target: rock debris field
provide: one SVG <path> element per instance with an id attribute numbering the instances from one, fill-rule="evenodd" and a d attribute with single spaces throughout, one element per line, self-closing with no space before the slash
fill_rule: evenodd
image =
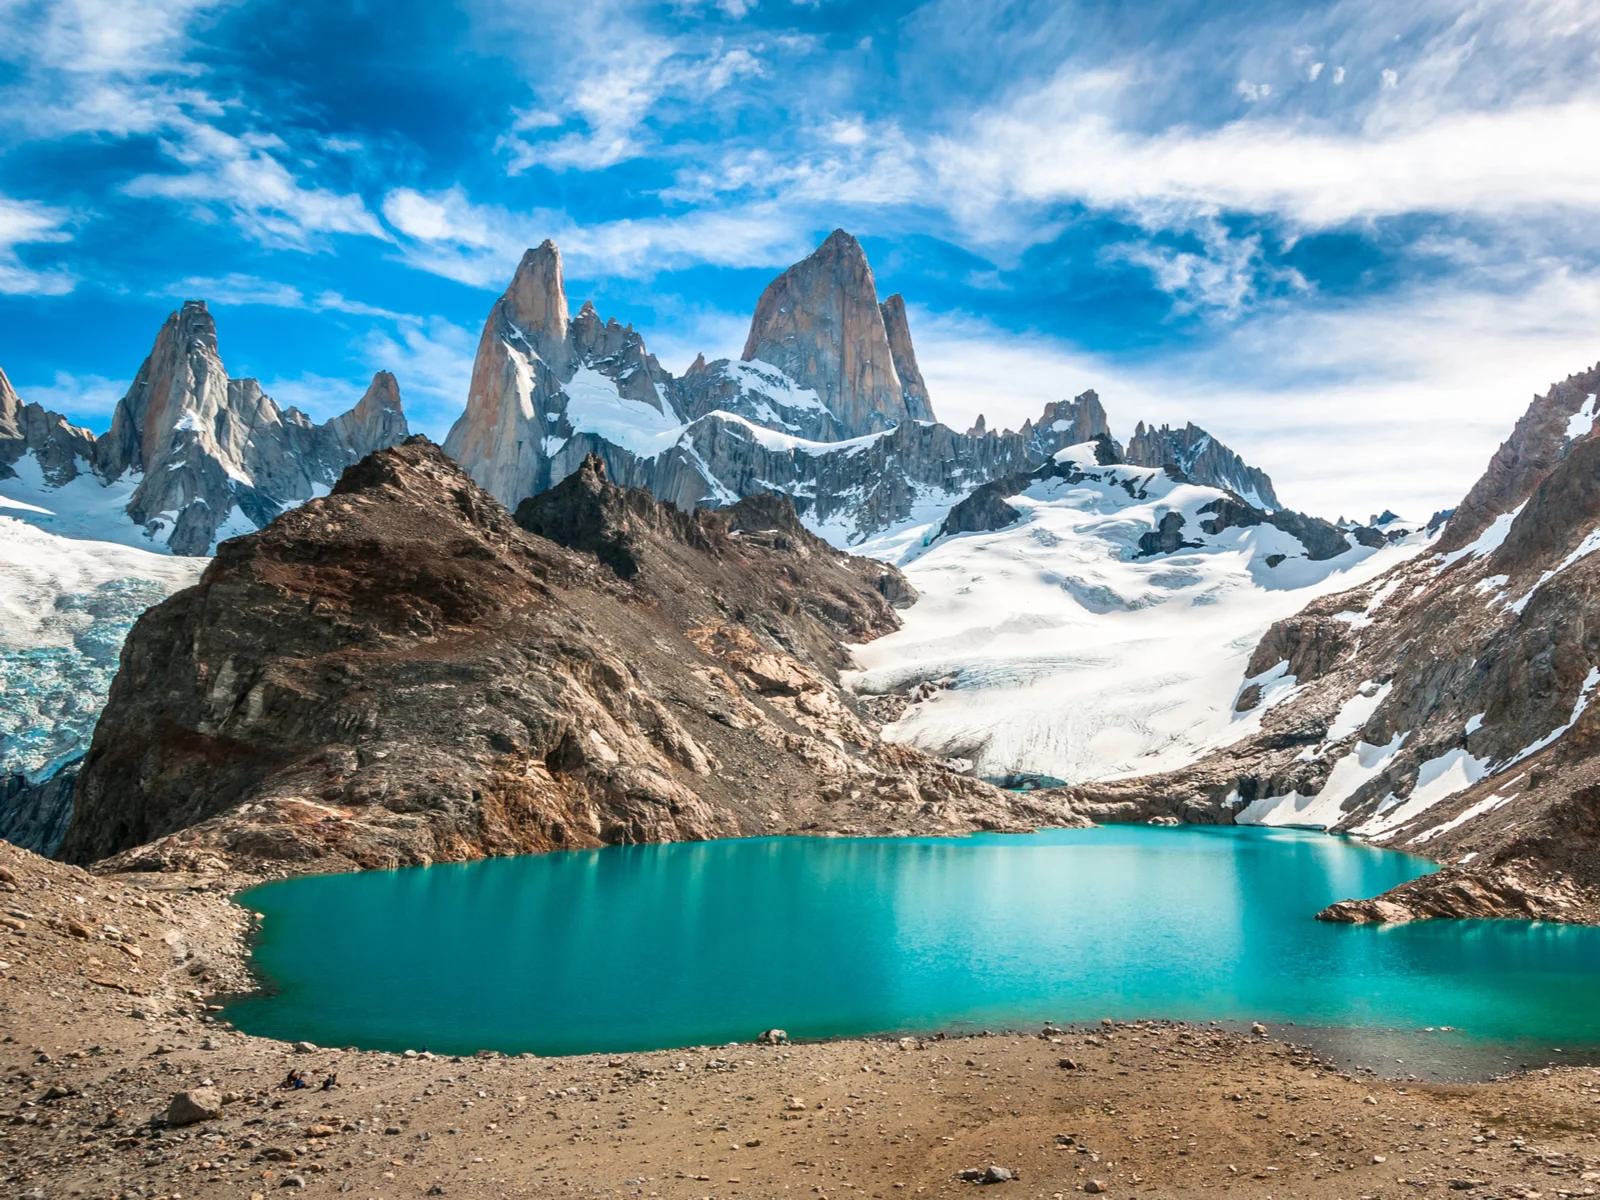
<path id="1" fill-rule="evenodd" d="M 168 875 L 99 877 L 0 844 L 0 1197 L 264 1197 L 295 1192 L 390 1198 L 417 1196 L 896 1197 L 982 1194 L 1001 1197 L 1117 1196 L 1397 1197 L 1424 1194 L 1531 1199 L 1593 1195 L 1600 1186 L 1600 1070 L 1566 1067 L 1479 1085 L 1396 1083 L 1343 1072 L 1309 1050 L 1256 1034 L 1148 1021 L 977 1037 L 857 1040 L 818 1044 L 744 1043 L 659 1052 L 556 1058 L 357 1052 L 252 1038 L 227 1027 L 217 1001 L 250 986 L 244 951 L 252 915 L 229 902 L 230 881 Z M 289 1071 L 303 1072 L 306 1090 L 279 1088 Z"/>

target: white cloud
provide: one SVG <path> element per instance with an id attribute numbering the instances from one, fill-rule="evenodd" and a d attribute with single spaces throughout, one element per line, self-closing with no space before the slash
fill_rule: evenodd
<path id="1" fill-rule="evenodd" d="M 927 149 L 930 177 L 974 227 L 1000 205 L 1079 200 L 1104 209 L 1181 202 L 1204 208 L 1271 214 L 1312 228 L 1414 212 L 1508 216 L 1568 207 L 1585 210 L 1600 208 L 1600 159 L 1571 151 L 1600 135 L 1600 98 L 1487 112 L 1459 112 L 1377 134 L 1318 132 L 1293 119 L 1244 118 L 1207 131 L 1181 127 L 1148 135 L 1116 128 L 1114 97 L 1134 81 L 1126 76 L 1104 74 L 1096 79 L 1061 79 L 998 110 L 978 115 L 959 136 L 941 139 Z"/>
<path id="2" fill-rule="evenodd" d="M 15 248 L 21 245 L 68 242 L 72 236 L 65 227 L 71 216 L 62 210 L 29 201 L 12 199 L 0 194 L 0 294 L 61 295 L 71 291 L 77 282 L 73 275 L 61 269 L 35 270 L 25 264 Z"/>
<path id="3" fill-rule="evenodd" d="M 189 276 L 163 289 L 161 294 L 188 299 L 201 299 L 213 306 L 234 306 L 257 305 L 322 312 L 331 311 L 398 321 L 415 320 L 419 318 L 350 299 L 335 291 L 325 290 L 310 297 L 293 285 L 240 273 L 231 273 L 218 277 Z"/>
<path id="4" fill-rule="evenodd" d="M 473 204 L 460 187 L 428 194 L 405 188 L 392 190 L 383 201 L 383 215 L 402 236 L 401 255 L 411 265 L 472 285 L 499 289 L 505 285 L 525 249 L 552 237 L 561 248 L 569 273 L 647 277 L 657 271 L 692 265 L 749 266 L 786 265 L 810 251 L 809 232 L 772 205 L 754 205 L 732 211 L 696 210 L 682 216 L 616 220 L 584 225 L 555 210 L 515 214 L 496 206 Z"/>
<path id="5" fill-rule="evenodd" d="M 73 420 L 87 423 L 102 430 L 108 422 L 97 418 L 109 418 L 119 400 L 125 395 L 132 380 L 112 380 L 96 374 L 74 374 L 57 370 L 51 385 L 35 386 L 20 390 L 23 401 L 37 403 L 50 411 L 71 414 Z"/>

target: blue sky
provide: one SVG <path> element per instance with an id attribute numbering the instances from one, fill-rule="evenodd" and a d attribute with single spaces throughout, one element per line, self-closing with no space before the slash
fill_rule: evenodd
<path id="1" fill-rule="evenodd" d="M 848 3 L 730 0 L 713 3 L 281 3 L 256 0 L 0 0 L 0 362 L 23 394 L 101 429 L 165 315 L 184 297 L 211 301 L 229 370 L 322 417 L 349 405 L 377 367 L 396 370 L 414 426 L 440 437 L 461 407 L 480 324 L 523 248 L 552 236 L 564 249 L 571 298 L 638 325 L 668 368 L 738 350 L 761 286 L 838 225 L 862 237 L 883 292 L 904 292 L 936 410 L 951 423 L 1018 424 L 1047 401 L 1097 386 L 1122 435 L 1139 419 L 1203 423 L 1273 474 L 1287 502 L 1329 515 L 1434 509 L 1460 495 L 1534 391 L 1600 357 L 1600 11 L 1582 0 L 1289 3 Z"/>

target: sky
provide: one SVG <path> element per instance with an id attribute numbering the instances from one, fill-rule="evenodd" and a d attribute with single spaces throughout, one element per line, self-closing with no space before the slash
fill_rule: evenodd
<path id="1" fill-rule="evenodd" d="M 563 250 L 570 300 L 637 326 L 667 369 L 738 352 L 764 284 L 840 226 L 861 238 L 883 295 L 902 292 L 936 412 L 950 425 L 1017 426 L 1049 401 L 1096 388 L 1122 438 L 1140 421 L 1200 423 L 1271 474 L 1285 503 L 1326 516 L 1365 517 L 1387 506 L 1416 517 L 1456 502 L 1535 392 L 1600 360 L 1600 12 L 1592 0 L 1288 0 L 837 3 L 826 0 L 680 0 L 676 3 L 364 0 L 0 0 L 0 363 L 22 395 L 102 430 L 167 313 L 188 297 L 211 304 L 227 369 L 321 419 L 349 407 L 377 368 L 395 371 L 413 427 L 440 439 L 462 407 L 482 321 L 525 248 L 552 237 Z"/>

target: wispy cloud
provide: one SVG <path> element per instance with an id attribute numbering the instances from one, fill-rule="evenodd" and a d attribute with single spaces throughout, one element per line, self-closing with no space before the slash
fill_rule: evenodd
<path id="1" fill-rule="evenodd" d="M 514 213 L 500 206 L 474 204 L 459 187 L 429 194 L 406 188 L 392 190 L 383 201 L 384 218 L 403 236 L 400 253 L 409 264 L 474 286 L 503 288 L 523 251 L 549 238 L 556 239 L 573 273 L 644 277 L 663 270 L 702 264 L 739 267 L 785 264 L 809 251 L 808 234 L 792 216 L 771 205 L 754 205 L 731 211 L 693 210 L 680 217 L 621 219 L 582 225 L 560 210 Z"/>
<path id="2" fill-rule="evenodd" d="M 312 249 L 322 234 L 347 233 L 382 238 L 385 232 L 360 197 L 302 182 L 289 167 L 290 148 L 268 118 L 243 110 L 235 99 L 210 93 L 206 71 L 191 60 L 190 24 L 201 14 L 224 6 L 225 0 L 157 0 L 132 6 L 111 0 L 13 0 L 0 6 L 0 61 L 12 65 L 12 76 L 0 89 L 0 105 L 11 143 L 86 135 L 114 138 L 151 137 L 176 170 L 138 175 L 122 184 L 126 195 L 171 200 L 229 215 L 247 236 L 267 245 Z"/>
<path id="3" fill-rule="evenodd" d="M 62 210 L 28 201 L 16 200 L 0 195 L 0 293 L 27 295 L 61 295 L 71 291 L 77 282 L 73 274 L 61 269 L 36 270 L 27 266 L 18 252 L 17 246 L 71 241 L 71 235 L 66 227 L 71 215 Z"/>
<path id="4" fill-rule="evenodd" d="M 63 371 L 56 371 L 51 384 L 29 386 L 21 397 L 26 402 L 38 403 L 50 411 L 71 414 L 75 420 L 88 423 L 98 431 L 106 427 L 117 402 L 125 395 L 132 380 L 115 380 L 94 374 L 74 374 Z"/>

